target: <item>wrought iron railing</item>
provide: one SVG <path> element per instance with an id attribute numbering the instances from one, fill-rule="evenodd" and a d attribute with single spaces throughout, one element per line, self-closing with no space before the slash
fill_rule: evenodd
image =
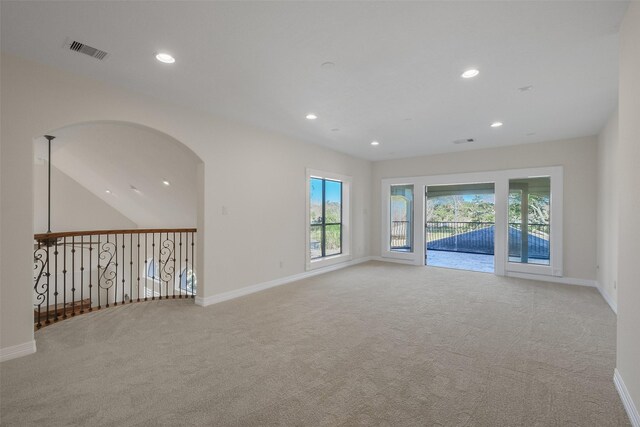
<path id="1" fill-rule="evenodd" d="M 427 250 L 435 250 L 472 253 L 485 254 L 494 254 L 494 222 L 437 222 L 429 221 L 425 223 Z"/>
<path id="2" fill-rule="evenodd" d="M 128 303 L 159 299 L 195 297 L 197 282 L 195 271 L 195 251 L 196 229 L 154 229 L 108 230 L 35 234 L 34 267 L 34 323 L 37 328 L 71 317 L 95 310 Z"/>
<path id="3" fill-rule="evenodd" d="M 445 222 L 427 221 L 425 227 L 427 250 L 434 250 L 494 255 L 494 240 L 495 224 L 491 222 Z M 527 233 L 528 258 L 549 259 L 549 240 L 550 224 L 528 224 Z M 509 223 L 509 257 L 519 257 L 522 252 L 522 228 L 520 223 Z"/>
<path id="4" fill-rule="evenodd" d="M 526 236 L 527 238 L 526 246 L 527 250 L 527 258 L 546 260 L 550 260 L 550 224 L 545 224 L 535 223 L 533 224 L 528 224 Z M 522 224 L 518 223 L 509 223 L 509 257 L 521 258 L 523 254 L 523 241 Z"/>
<path id="5" fill-rule="evenodd" d="M 411 249 L 411 241 L 409 221 L 391 221 L 391 238 L 390 245 L 391 249 Z"/>

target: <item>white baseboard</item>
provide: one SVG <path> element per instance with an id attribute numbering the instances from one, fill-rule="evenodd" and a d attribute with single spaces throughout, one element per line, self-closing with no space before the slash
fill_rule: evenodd
<path id="1" fill-rule="evenodd" d="M 393 258 L 387 258 L 379 256 L 373 256 L 369 258 L 372 260 L 384 262 L 388 262 L 401 264 L 408 265 L 414 265 L 414 261 L 410 260 L 399 259 Z"/>
<path id="2" fill-rule="evenodd" d="M 598 284 L 597 288 L 603 298 L 608 304 L 609 305 L 613 312 L 617 314 L 617 304 L 613 299 L 609 293 L 600 285 Z"/>
<path id="3" fill-rule="evenodd" d="M 16 345 L 4 348 L 0 348 L 0 362 L 2 362 L 35 353 L 36 351 L 36 344 L 35 340 L 31 340 L 31 341 Z"/>
<path id="4" fill-rule="evenodd" d="M 195 297 L 196 304 L 204 307 L 261 291 L 278 286 L 308 278 L 344 268 L 373 260 L 372 257 L 364 257 L 353 260 L 297 274 L 280 278 L 230 291 L 207 297 Z"/>
<path id="5" fill-rule="evenodd" d="M 595 280 L 583 279 L 567 277 L 561 277 L 541 275 L 527 273 L 513 272 L 507 272 L 505 276 L 511 277 L 520 278 L 539 281 L 557 283 L 582 286 L 593 287 L 597 287 L 597 283 Z"/>
<path id="6" fill-rule="evenodd" d="M 614 383 L 617 390 L 621 398 L 622 402 L 629 417 L 632 427 L 640 427 L 640 415 L 637 408 L 632 400 L 619 372 L 616 367 L 614 371 Z"/>

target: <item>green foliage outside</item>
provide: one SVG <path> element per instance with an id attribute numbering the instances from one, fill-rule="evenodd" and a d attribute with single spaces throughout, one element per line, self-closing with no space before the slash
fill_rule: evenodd
<path id="1" fill-rule="evenodd" d="M 310 239 L 312 247 L 317 242 L 318 250 L 311 249 L 312 257 L 321 256 L 321 251 L 320 246 L 322 238 L 322 227 L 319 225 L 322 224 L 322 205 L 312 203 L 310 207 L 310 216 L 311 224 L 320 224 L 317 226 L 311 226 L 310 233 Z M 326 255 L 336 254 L 341 252 L 341 225 L 327 225 L 325 228 L 325 251 Z M 341 204 L 338 202 L 327 202 L 325 208 L 326 219 L 325 223 L 329 224 L 334 223 L 341 223 Z"/>
<path id="2" fill-rule="evenodd" d="M 528 196 L 528 224 L 549 224 L 550 214 L 550 199 L 548 194 L 542 194 L 530 193 Z M 509 193 L 509 223 L 521 223 L 521 191 L 513 191 Z"/>
<path id="3" fill-rule="evenodd" d="M 495 218 L 493 198 L 479 195 L 474 195 L 473 197 L 456 195 L 451 196 L 429 197 L 427 201 L 427 213 L 426 218 L 428 222 L 494 222 Z"/>

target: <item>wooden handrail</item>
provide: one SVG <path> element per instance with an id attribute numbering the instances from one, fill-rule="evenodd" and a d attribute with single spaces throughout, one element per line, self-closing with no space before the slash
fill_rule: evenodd
<path id="1" fill-rule="evenodd" d="M 42 233 L 34 235 L 34 240 L 40 241 L 64 237 L 98 235 L 129 234 L 165 233 L 174 233 L 196 232 L 197 228 L 169 228 L 165 229 L 135 229 L 113 230 L 100 230 L 78 231 L 74 231 L 50 233 Z"/>

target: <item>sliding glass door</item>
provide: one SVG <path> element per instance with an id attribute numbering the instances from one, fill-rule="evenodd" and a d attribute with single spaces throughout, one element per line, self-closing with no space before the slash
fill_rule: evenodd
<path id="1" fill-rule="evenodd" d="M 474 255 L 478 258 L 493 256 L 493 271 L 499 275 L 511 275 L 523 277 L 552 276 L 561 277 L 563 273 L 562 233 L 563 217 L 563 167 L 535 168 L 401 178 L 382 179 L 381 257 L 415 265 L 435 265 L 436 261 L 429 255 L 446 255 L 450 258 Z M 415 218 L 424 218 L 425 228 L 415 225 Z M 481 271 L 491 271 L 490 260 Z M 415 197 L 415 194 L 426 194 L 426 197 Z"/>
<path id="2" fill-rule="evenodd" d="M 426 191 L 425 230 L 426 252 L 425 261 L 427 265 L 441 267 L 486 272 L 494 272 L 495 208 L 494 183 L 473 183 L 465 184 L 428 186 Z"/>

